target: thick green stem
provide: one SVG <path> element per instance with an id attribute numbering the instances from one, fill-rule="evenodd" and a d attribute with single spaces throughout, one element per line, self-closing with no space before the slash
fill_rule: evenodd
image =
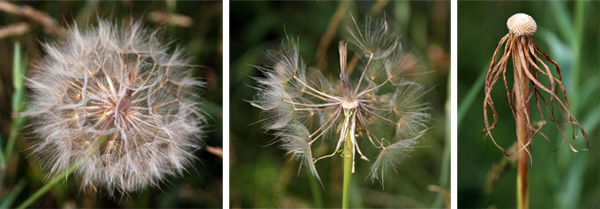
<path id="1" fill-rule="evenodd" d="M 346 209 L 349 208 L 349 196 L 351 177 L 352 172 L 353 160 L 352 148 L 353 144 L 351 140 L 351 135 L 349 135 L 354 133 L 348 133 L 346 136 L 343 154 L 344 158 L 343 179 L 343 191 L 342 208 Z"/>

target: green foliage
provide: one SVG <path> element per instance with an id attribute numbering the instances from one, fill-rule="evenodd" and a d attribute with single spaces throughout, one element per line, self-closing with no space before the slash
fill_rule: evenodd
<path id="1" fill-rule="evenodd" d="M 18 196 L 20 194 L 24 187 L 26 182 L 23 180 L 21 180 L 13 190 L 9 192 L 6 196 L 5 195 L 1 201 L 0 199 L 0 208 L 10 208 L 13 203 Z"/>
<path id="2" fill-rule="evenodd" d="M 21 47 L 18 41 L 14 46 L 13 69 L 13 85 L 14 91 L 12 99 L 12 114 L 16 114 L 20 112 L 24 109 L 26 101 L 25 94 L 25 89 L 24 85 L 25 75 L 27 71 L 27 61 L 22 60 Z M 24 121 L 25 117 L 17 117 L 11 121 L 11 127 L 8 141 L 7 142 L 5 154 L 6 154 L 5 159 L 7 159 L 11 156 L 15 141 Z"/>

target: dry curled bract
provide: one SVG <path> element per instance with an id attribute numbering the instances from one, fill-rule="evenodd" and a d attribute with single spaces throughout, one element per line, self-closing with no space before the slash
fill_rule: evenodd
<path id="1" fill-rule="evenodd" d="M 138 23 L 123 24 L 120 28 L 102 20 L 97 26 L 86 30 L 80 30 L 75 26 L 55 43 L 44 45 L 47 54 L 28 80 L 28 86 L 32 91 L 29 108 L 25 114 L 31 118 L 33 130 L 37 139 L 33 141 L 33 150 L 52 175 L 62 173 L 77 162 L 82 162 L 75 174 L 82 179 L 82 187 L 106 188 L 111 194 L 117 190 L 124 193 L 139 190 L 149 185 L 157 186 L 168 175 L 182 173 L 194 157 L 192 152 L 200 147 L 198 143 L 204 121 L 204 115 L 199 108 L 199 88 L 204 84 L 193 77 L 193 69 L 189 67 L 188 61 L 182 58 L 180 49 L 169 54 L 167 45 L 157 39 L 161 34 L 144 28 Z"/>
<path id="2" fill-rule="evenodd" d="M 567 130 L 569 123 L 573 130 L 572 140 L 578 137 L 577 127 L 580 131 L 589 147 L 587 136 L 581 125 L 569 110 L 569 104 L 564 87 L 561 81 L 562 77 L 560 68 L 556 62 L 551 59 L 536 46 L 532 36 L 537 27 L 535 21 L 528 15 L 520 13 L 509 18 L 507 25 L 509 29 L 509 33 L 503 37 L 494 53 L 490 67 L 487 74 L 485 88 L 484 113 L 486 129 L 485 134 L 490 136 L 495 145 L 506 155 L 509 155 L 502 147 L 498 145 L 491 134 L 491 130 L 495 128 L 498 116 L 491 96 L 491 92 L 499 78 L 503 76 L 508 99 L 509 106 L 516 122 L 520 117 L 527 126 L 529 139 L 533 139 L 537 133 L 548 139 L 540 130 L 545 125 L 543 112 L 541 107 L 540 100 L 546 107 L 546 114 L 550 116 L 549 120 L 553 122 L 563 137 L 559 150 L 566 141 L 573 152 L 578 152 L 567 138 Z M 515 84 L 510 91 L 506 77 L 507 65 L 511 56 L 514 69 L 515 81 L 523 79 L 529 81 L 526 86 Z M 529 110 L 529 100 L 535 96 L 535 105 L 542 120 L 541 126 L 534 127 L 530 119 Z M 558 78 L 554 76 L 551 70 L 537 54 L 541 55 L 545 60 L 553 64 L 556 68 Z M 532 140 L 518 142 L 524 147 L 517 152 L 525 151 L 529 153 Z M 516 92 L 526 90 L 525 99 L 520 103 Z M 490 125 L 488 120 L 488 105 L 492 111 L 493 121 Z M 544 85 L 540 80 L 545 77 L 549 80 L 549 86 Z M 497 62 L 496 58 L 503 45 L 505 45 L 503 52 Z M 548 94 L 550 97 L 549 104 L 543 93 Z M 561 129 L 560 123 L 564 124 Z"/>
<path id="3" fill-rule="evenodd" d="M 371 178 L 382 180 L 383 174 L 389 167 L 394 168 L 396 164 L 408 155 L 425 131 L 430 115 L 426 113 L 427 105 L 421 101 L 423 94 L 421 86 L 415 82 L 407 81 L 405 77 L 414 65 L 405 58 L 399 40 L 399 36 L 390 31 L 386 21 L 382 19 L 373 20 L 368 19 L 365 25 L 361 27 L 354 21 L 355 25 L 349 29 L 349 41 L 361 57 L 362 61 L 359 80 L 352 80 L 346 65 L 348 53 L 347 44 L 343 41 L 339 44 L 340 68 L 339 80 L 330 80 L 317 69 L 307 68 L 299 54 L 297 39 L 287 37 L 279 51 L 269 51 L 267 61 L 257 68 L 265 75 L 256 79 L 258 92 L 252 105 L 263 110 L 265 119 L 265 129 L 272 130 L 279 141 L 282 148 L 305 163 L 314 175 L 319 178 L 315 165 L 317 161 L 340 153 L 344 145 L 351 150 L 353 159 L 358 154 L 363 160 L 370 160 L 361 150 L 361 146 L 371 145 L 380 150 L 371 168 Z M 312 150 L 320 138 L 323 143 L 335 138 L 330 155 L 314 156 Z M 346 137 L 350 139 L 351 144 L 345 142 Z"/>

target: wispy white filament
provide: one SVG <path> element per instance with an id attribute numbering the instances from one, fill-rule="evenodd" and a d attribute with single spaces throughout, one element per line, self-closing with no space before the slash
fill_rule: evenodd
<path id="1" fill-rule="evenodd" d="M 199 108 L 199 91 L 204 84 L 194 77 L 194 69 L 189 67 L 188 60 L 182 58 L 180 49 L 169 53 L 169 46 L 159 40 L 159 31 L 149 30 L 134 22 L 117 26 L 101 20 L 98 25 L 85 30 L 79 30 L 76 25 L 55 43 L 43 44 L 47 54 L 35 69 L 27 84 L 32 91 L 29 108 L 25 114 L 31 118 L 35 139 L 32 143 L 33 152 L 53 176 L 65 171 L 72 165 L 82 159 L 82 163 L 74 175 L 82 180 L 82 187 L 105 188 L 111 195 L 118 191 L 125 193 L 139 190 L 149 186 L 156 186 L 169 175 L 181 174 L 194 158 L 193 152 L 200 147 L 204 115 Z"/>
<path id="2" fill-rule="evenodd" d="M 426 113 L 427 105 L 421 101 L 423 95 L 421 85 L 405 79 L 414 65 L 402 50 L 398 35 L 391 32 L 385 19 L 367 20 L 366 25 L 360 26 L 354 21 L 354 26 L 349 28 L 349 39 L 350 47 L 360 54 L 362 62 L 354 71 L 360 75 L 358 80 L 353 81 L 346 64 L 348 53 L 345 41 L 339 44 L 340 70 L 339 80 L 329 80 L 317 69 L 307 68 L 299 54 L 297 39 L 288 37 L 279 51 L 268 51 L 266 62 L 257 67 L 265 76 L 256 78 L 258 92 L 251 104 L 263 110 L 265 123 L 264 128 L 273 131 L 283 149 L 305 163 L 314 175 L 319 178 L 315 165 L 317 161 L 334 156 L 342 151 L 342 146 L 350 147 L 353 159 L 358 154 L 363 160 L 370 160 L 361 150 L 362 146 L 370 145 L 380 150 L 372 166 L 370 177 L 383 181 L 384 171 L 398 163 L 411 152 L 421 136 L 425 132 L 430 115 Z M 316 141 L 329 142 L 333 138 L 335 142 L 330 147 L 335 147 L 330 154 L 315 157 L 312 149 Z M 345 144 L 346 137 L 350 138 L 350 144 Z"/>

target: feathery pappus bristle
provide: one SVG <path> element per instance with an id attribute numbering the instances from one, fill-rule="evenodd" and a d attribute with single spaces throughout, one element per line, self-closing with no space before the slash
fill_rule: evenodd
<path id="1" fill-rule="evenodd" d="M 140 22 L 123 23 L 120 27 L 107 21 L 100 21 L 97 25 L 81 31 L 76 24 L 55 42 L 44 44 L 46 54 L 26 82 L 31 91 L 28 109 L 24 114 L 29 117 L 35 138 L 32 142 L 33 152 L 52 176 L 60 174 L 76 163 L 81 163 L 73 174 L 82 181 L 81 187 L 103 188 L 112 196 L 118 191 L 124 193 L 138 191 L 148 186 L 157 186 L 169 175 L 182 174 L 195 158 L 193 152 L 201 147 L 202 127 L 206 125 L 205 115 L 199 107 L 200 99 L 199 94 L 204 84 L 193 76 L 195 70 L 182 55 L 182 50 L 169 51 L 169 45 L 160 40 L 161 30 L 145 29 Z"/>
<path id="2" fill-rule="evenodd" d="M 384 171 L 395 167 L 403 158 L 407 157 L 427 129 L 427 124 L 431 116 L 427 112 L 428 106 L 422 99 L 424 93 L 421 85 L 408 79 L 417 63 L 408 58 L 408 53 L 404 52 L 399 40 L 399 36 L 390 29 L 386 20 L 367 18 L 365 25 L 359 25 L 353 17 L 354 25 L 348 28 L 348 40 L 339 42 L 340 79 L 328 79 L 319 69 L 307 68 L 299 52 L 299 42 L 297 38 L 288 37 L 283 42 L 280 50 L 267 52 L 267 60 L 257 67 L 265 77 L 255 77 L 257 94 L 251 104 L 263 111 L 265 129 L 273 132 L 282 149 L 304 163 L 311 173 L 319 179 L 315 163 L 320 160 L 341 154 L 342 146 L 351 149 L 353 159 L 357 156 L 364 160 L 370 161 L 360 148 L 370 145 L 377 149 L 379 153 L 373 162 L 370 174 L 371 179 L 383 181 Z M 312 151 L 317 141 L 321 143 L 335 142 L 328 146 L 334 148 L 330 154 L 315 156 Z M 353 78 L 347 64 L 349 54 L 359 54 L 361 62 L 354 71 L 358 75 Z M 354 160 L 351 169 L 354 171 Z"/>

